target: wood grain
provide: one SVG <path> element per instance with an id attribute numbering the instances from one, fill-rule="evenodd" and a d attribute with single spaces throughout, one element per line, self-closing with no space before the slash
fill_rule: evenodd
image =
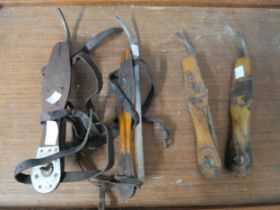
<path id="1" fill-rule="evenodd" d="M 238 7 L 245 8 L 243 7 L 250 8 L 280 8 L 280 0 L 264 0 L 266 1 L 260 0 L 0 0 L 0 5 L 7 6 L 54 6 L 61 5 L 59 6 L 66 5 L 105 5 L 109 6 L 116 5 L 136 5 L 141 6 L 139 5 L 146 6 L 183 6 L 206 7 Z"/>
<path id="2" fill-rule="evenodd" d="M 175 7 L 171 8 L 137 7 L 73 7 L 62 7 L 71 29 L 77 32 L 73 37 L 75 50 L 80 48 L 91 36 L 111 26 L 116 26 L 115 15 L 121 15 L 131 26 L 136 23 L 134 30 L 139 37 L 142 58 L 147 60 L 155 71 L 159 87 L 158 97 L 149 113 L 154 116 L 162 118 L 170 129 L 173 144 L 166 152 L 161 141 L 149 125 L 144 126 L 144 133 L 146 178 L 145 183 L 133 198 L 127 202 L 121 199 L 114 188 L 107 196 L 106 205 L 112 207 L 169 206 L 234 205 L 280 202 L 280 163 L 279 159 L 280 145 L 279 127 L 280 123 L 280 83 L 280 59 L 280 10 L 270 9 L 231 9 Z M 5 8 L 0 11 L 0 128 L 0 151 L 1 155 L 0 168 L 0 206 L 29 207 L 96 207 L 98 203 L 98 189 L 89 182 L 82 182 L 61 184 L 55 192 L 47 195 L 38 194 L 29 186 L 18 183 L 12 178 L 16 164 L 25 159 L 34 157 L 42 135 L 41 126 L 39 122 L 41 110 L 40 100 L 41 68 L 47 63 L 53 45 L 64 38 L 63 29 L 54 7 L 17 7 L 15 8 Z M 252 61 L 255 95 L 252 110 L 252 146 L 254 158 L 254 168 L 247 177 L 236 179 L 224 170 L 218 179 L 209 181 L 198 173 L 195 155 L 195 135 L 192 123 L 188 113 L 183 87 L 183 79 L 181 61 L 187 55 L 186 50 L 175 36 L 175 32 L 185 30 L 192 40 L 200 59 L 203 78 L 209 90 L 209 101 L 217 133 L 219 145 L 223 156 L 229 134 L 229 99 L 232 71 L 235 59 L 239 57 L 238 40 L 234 32 L 235 29 L 241 32 L 246 38 Z M 92 55 L 102 70 L 104 78 L 104 87 L 96 102 L 98 110 L 107 122 L 115 113 L 115 97 L 109 92 L 107 79 L 110 72 L 118 67 L 120 60 L 119 55 L 127 45 L 126 35 L 117 35 L 101 45 Z M 91 73 L 84 71 L 74 71 L 71 97 L 74 102 L 84 99 L 92 83 Z M 74 157 L 68 157 L 66 166 L 69 170 L 77 168 Z M 96 160 L 103 160 L 98 152 Z M 77 19 L 80 24 L 75 26 Z"/>
<path id="3" fill-rule="evenodd" d="M 275 206 L 269 205 L 271 206 L 255 206 L 251 207 L 247 206 L 233 207 L 188 207 L 169 207 L 153 208 L 149 208 L 149 210 L 207 210 L 205 209 L 214 210 L 278 210 L 280 207 L 279 205 L 273 205 Z M 145 210 L 145 208 L 127 208 L 127 210 Z"/>
<path id="4" fill-rule="evenodd" d="M 232 82 L 230 104 L 230 110 L 232 129 L 232 136 L 228 149 L 227 154 L 228 158 L 226 159 L 231 162 L 228 168 L 231 169 L 236 176 L 245 176 L 251 171 L 253 164 L 252 152 L 251 145 L 251 130 L 250 126 L 251 122 L 250 117 L 251 113 L 250 109 L 253 101 L 253 86 L 252 73 L 250 61 L 250 57 L 243 57 L 235 60 L 234 70 Z M 242 67 L 244 75 L 237 75 L 237 69 Z"/>
<path id="5" fill-rule="evenodd" d="M 217 143 L 216 134 L 212 120 L 211 112 L 209 107 L 208 98 L 208 91 L 206 87 L 202 78 L 201 71 L 198 65 L 196 57 L 191 55 L 182 60 L 182 65 L 184 81 L 185 92 L 186 98 L 188 105 L 189 112 L 193 122 L 196 138 L 196 148 L 198 169 L 202 175 L 209 179 L 218 177 L 221 171 L 221 159 L 219 155 L 219 151 Z"/>

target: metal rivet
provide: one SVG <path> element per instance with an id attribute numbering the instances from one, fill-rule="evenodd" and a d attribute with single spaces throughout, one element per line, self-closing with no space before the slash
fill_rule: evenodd
<path id="1" fill-rule="evenodd" d="M 54 176 L 55 178 L 58 177 L 58 173 L 55 173 Z"/>
<path id="2" fill-rule="evenodd" d="M 40 185 L 38 187 L 40 190 L 42 186 Z"/>
<path id="3" fill-rule="evenodd" d="M 52 185 L 50 183 L 49 187 L 52 188 Z"/>
<path id="4" fill-rule="evenodd" d="M 35 176 L 36 179 L 40 177 L 39 176 L 37 173 Z"/>
<path id="5" fill-rule="evenodd" d="M 203 164 L 207 167 L 210 168 L 214 167 L 214 162 L 212 158 L 208 156 L 205 156 L 203 160 Z"/>
<path id="6" fill-rule="evenodd" d="M 245 160 L 243 155 L 241 154 L 237 155 L 233 158 L 233 159 L 236 164 L 241 166 L 242 165 L 244 164 Z"/>

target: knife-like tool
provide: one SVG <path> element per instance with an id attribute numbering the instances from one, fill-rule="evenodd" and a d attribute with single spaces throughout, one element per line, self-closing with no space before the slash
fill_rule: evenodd
<path id="1" fill-rule="evenodd" d="M 191 114 L 196 136 L 196 148 L 198 168 L 201 174 L 207 178 L 213 178 L 217 177 L 220 173 L 221 169 L 221 161 L 219 155 L 217 144 L 217 140 L 213 123 L 212 117 L 209 106 L 208 101 L 208 91 L 203 81 L 198 63 L 198 59 L 196 53 L 192 44 L 190 40 L 187 36 L 180 33 L 176 33 L 182 43 L 184 44 L 189 51 L 190 55 L 183 60 L 184 85 L 187 97 L 187 102 L 190 114 Z"/>
<path id="2" fill-rule="evenodd" d="M 229 143 L 228 153 L 229 166 L 233 173 L 237 176 L 245 176 L 249 173 L 251 169 L 253 164 L 251 142 L 250 119 L 250 112 L 251 105 L 253 98 L 253 83 L 250 59 L 247 47 L 245 41 L 243 37 L 240 33 L 237 33 L 240 40 L 242 54 L 240 58 L 235 61 L 233 75 L 231 92 L 230 97 L 230 112 L 232 124 L 232 137 Z"/>

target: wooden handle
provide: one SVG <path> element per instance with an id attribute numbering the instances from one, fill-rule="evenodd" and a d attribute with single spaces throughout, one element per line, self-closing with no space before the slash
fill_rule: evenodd
<path id="1" fill-rule="evenodd" d="M 196 150 L 197 156 L 198 168 L 201 174 L 208 178 L 214 178 L 218 176 L 220 174 L 221 170 L 221 162 L 218 151 L 210 132 L 209 127 L 207 116 L 205 112 L 195 107 L 190 107 L 193 123 L 195 128 L 196 140 Z"/>
<path id="2" fill-rule="evenodd" d="M 123 153 L 130 154 L 131 152 L 131 148 L 132 134 L 131 136 L 132 130 L 131 126 L 132 120 L 132 119 L 129 112 L 127 112 L 121 111 L 119 114 L 119 121 L 120 139 L 120 152 Z"/>
<path id="3" fill-rule="evenodd" d="M 185 87 L 187 94 L 187 100 L 189 109 L 192 119 L 194 125 L 196 137 L 196 150 L 197 156 L 198 168 L 201 174 L 207 178 L 213 178 L 217 177 L 220 173 L 221 169 L 221 162 L 218 151 L 216 143 L 216 137 L 213 126 L 212 119 L 208 103 L 207 89 L 206 89 L 197 64 L 195 59 L 192 55 L 183 60 L 183 69 L 184 73 Z"/>
<path id="4" fill-rule="evenodd" d="M 126 151 L 126 138 L 125 127 L 124 112 L 121 111 L 119 114 L 118 118 L 119 122 L 119 132 L 120 148 L 120 153 L 125 153 Z"/>
<path id="5" fill-rule="evenodd" d="M 234 72 L 232 89 L 231 94 L 230 111 L 232 123 L 232 137 L 229 150 L 230 159 L 230 167 L 234 174 L 238 176 L 246 176 L 250 171 L 252 167 L 253 162 L 252 157 L 251 138 L 250 131 L 250 108 L 252 100 L 253 90 L 253 86 L 251 74 L 250 61 L 249 57 L 245 57 L 238 59 L 235 63 L 235 68 Z"/>
<path id="6" fill-rule="evenodd" d="M 124 49 L 124 50 L 121 56 L 122 62 L 124 62 L 124 61 L 132 58 L 132 56 L 131 52 L 129 48 L 128 48 Z"/>

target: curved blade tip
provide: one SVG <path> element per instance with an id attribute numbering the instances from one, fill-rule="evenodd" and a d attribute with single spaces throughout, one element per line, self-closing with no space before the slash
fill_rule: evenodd
<path id="1" fill-rule="evenodd" d="M 69 49 L 71 46 L 71 36 L 69 28 L 67 22 L 63 13 L 61 9 L 62 8 L 57 8 L 58 13 L 62 22 L 66 38 L 67 43 L 68 41 Z"/>
<path id="2" fill-rule="evenodd" d="M 196 58 L 197 56 L 191 41 L 187 35 L 179 32 L 176 32 L 176 35 L 179 39 L 186 47 L 191 54 Z"/>
<path id="3" fill-rule="evenodd" d="M 243 35 L 238 31 L 236 33 L 238 37 L 240 40 L 240 45 L 242 52 L 242 53 L 244 57 L 248 57 L 249 55 L 248 49 Z"/>

